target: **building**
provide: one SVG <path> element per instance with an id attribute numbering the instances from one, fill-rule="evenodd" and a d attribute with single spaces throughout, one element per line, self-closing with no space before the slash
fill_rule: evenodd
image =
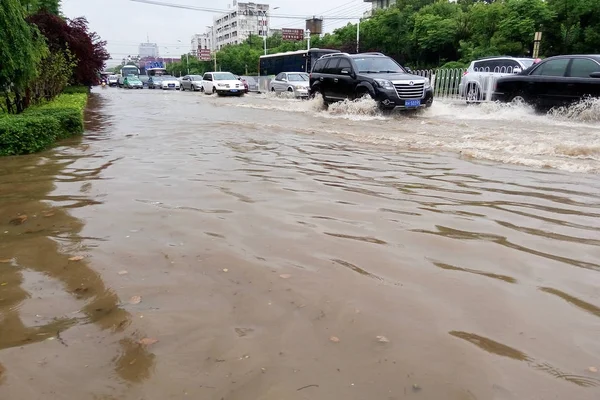
<path id="1" fill-rule="evenodd" d="M 138 50 L 139 56 L 140 58 L 151 57 L 158 57 L 159 55 L 159 49 L 157 44 L 155 43 L 141 43 L 139 46 Z"/>
<path id="2" fill-rule="evenodd" d="M 395 4 L 396 0 L 364 0 L 364 2 L 368 2 L 372 3 L 372 9 L 373 13 L 376 10 L 389 8 L 391 5 Z"/>
<path id="3" fill-rule="evenodd" d="M 191 41 L 191 54 L 196 55 L 199 49 L 213 49 L 212 38 L 212 33 L 210 31 L 204 34 L 196 34 L 192 36 Z"/>
<path id="4" fill-rule="evenodd" d="M 243 43 L 250 35 L 268 36 L 270 23 L 269 4 L 247 3 L 239 3 L 234 0 L 232 9 L 227 13 L 213 17 L 213 26 L 208 30 L 206 35 L 213 38 L 212 43 L 213 45 L 212 50 L 218 50 L 226 45 Z"/>

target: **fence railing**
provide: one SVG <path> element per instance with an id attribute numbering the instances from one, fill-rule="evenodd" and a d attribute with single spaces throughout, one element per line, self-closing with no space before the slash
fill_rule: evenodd
<path id="1" fill-rule="evenodd" d="M 460 83 L 466 69 L 432 69 L 428 70 L 420 70 L 412 71 L 412 73 L 429 79 L 434 92 L 434 96 L 437 98 L 456 100 L 460 99 L 464 96 L 460 88 Z"/>

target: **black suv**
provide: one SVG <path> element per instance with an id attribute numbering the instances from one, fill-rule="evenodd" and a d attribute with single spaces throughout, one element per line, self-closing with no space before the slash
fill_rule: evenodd
<path id="1" fill-rule="evenodd" d="M 429 80 L 423 77 L 411 74 L 409 70 L 401 66 L 392 59 L 380 53 L 364 53 L 360 54 L 332 53 L 321 57 L 315 64 L 310 75 L 310 85 L 311 95 L 321 94 L 325 102 L 329 103 L 346 99 L 356 99 L 367 95 L 376 100 L 381 109 L 392 109 L 396 108 L 411 109 L 431 106 L 433 101 L 433 92 Z"/>

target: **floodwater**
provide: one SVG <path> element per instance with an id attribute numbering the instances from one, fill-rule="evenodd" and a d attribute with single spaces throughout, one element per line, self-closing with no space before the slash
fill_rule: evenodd
<path id="1" fill-rule="evenodd" d="M 257 95 L 240 98 L 218 98 L 195 93 L 96 89 L 90 99 L 86 134 L 37 155 L 0 158 L 0 399 L 103 399 L 262 399 L 446 399 L 451 400 L 598 399 L 600 392 L 600 137 L 597 105 L 541 116 L 524 107 L 437 105 L 421 114 L 379 115 L 368 101 L 336 105 L 324 111 L 320 103 Z"/>

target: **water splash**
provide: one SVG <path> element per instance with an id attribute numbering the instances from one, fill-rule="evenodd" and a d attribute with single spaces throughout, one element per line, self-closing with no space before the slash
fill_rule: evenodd
<path id="1" fill-rule="evenodd" d="M 562 107 L 556 108 L 550 111 L 549 116 L 556 119 L 584 122 L 600 122 L 600 98 L 588 98 L 568 107 Z"/>

